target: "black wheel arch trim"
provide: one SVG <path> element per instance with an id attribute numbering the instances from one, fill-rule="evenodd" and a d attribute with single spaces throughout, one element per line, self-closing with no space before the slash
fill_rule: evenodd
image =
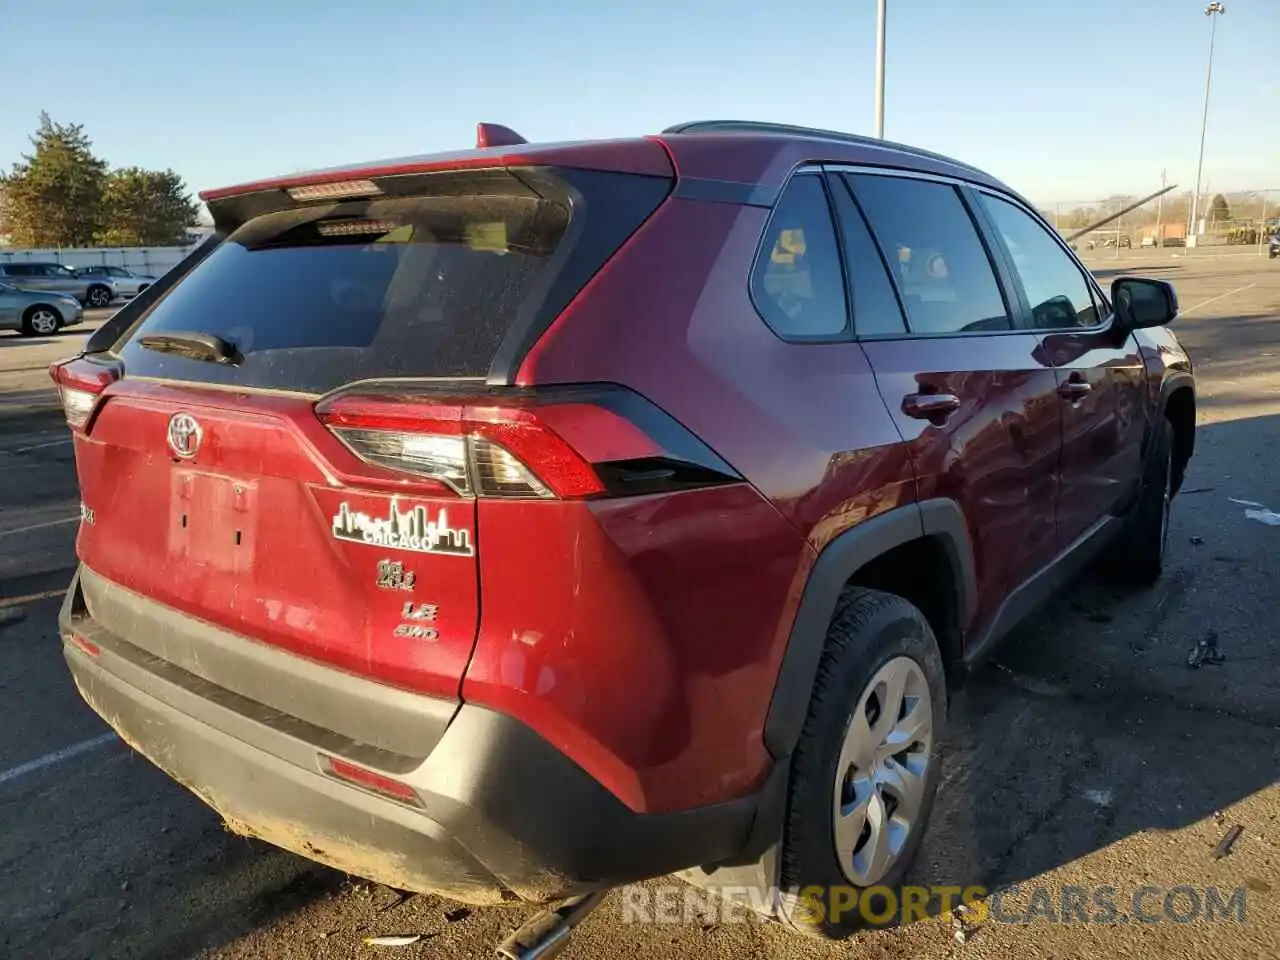
<path id="1" fill-rule="evenodd" d="M 1191 397 L 1194 411 L 1197 398 L 1195 377 L 1190 371 L 1175 369 L 1166 374 L 1161 384 L 1154 417 L 1151 421 L 1145 438 L 1144 463 L 1152 450 L 1156 427 L 1166 418 L 1169 402 L 1173 394 L 1181 390 L 1189 390 Z M 1194 454 L 1195 440 L 1195 423 L 1193 418 L 1192 429 L 1187 439 L 1186 460 L 1188 463 Z"/>
<path id="2" fill-rule="evenodd" d="M 976 610 L 977 589 L 971 538 L 961 507 L 952 500 L 939 498 L 891 509 L 844 531 L 822 550 L 812 567 L 793 623 L 764 726 L 764 744 L 774 758 L 781 761 L 790 756 L 798 740 L 808 709 L 828 628 L 843 590 L 859 569 L 898 546 L 926 537 L 935 537 L 946 549 L 956 580 L 956 597 L 961 630 L 968 626 Z"/>

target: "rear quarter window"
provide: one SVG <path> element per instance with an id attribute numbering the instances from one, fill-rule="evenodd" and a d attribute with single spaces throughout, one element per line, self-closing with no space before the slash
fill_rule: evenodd
<path id="1" fill-rule="evenodd" d="M 782 338 L 800 340 L 828 339 L 844 334 L 849 323 L 845 283 L 832 213 L 822 181 L 818 175 L 805 173 L 795 177 L 786 188 L 773 211 L 751 278 L 752 299 L 765 322 Z"/>

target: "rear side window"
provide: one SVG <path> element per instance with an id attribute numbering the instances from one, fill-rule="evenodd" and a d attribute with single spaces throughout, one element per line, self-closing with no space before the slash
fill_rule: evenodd
<path id="1" fill-rule="evenodd" d="M 322 393 L 355 380 L 384 377 L 484 377 L 521 311 L 538 309 L 552 294 L 567 299 L 556 283 L 572 282 L 575 291 L 666 194 L 669 184 L 660 178 L 602 174 L 579 181 L 612 192 L 602 203 L 568 190 L 549 197 L 551 176 L 542 178 L 538 193 L 512 177 L 501 186 L 445 175 L 423 178 L 431 194 L 305 205 L 258 216 L 237 229 L 144 315 L 119 352 L 128 374 Z M 633 216 L 606 251 L 600 242 L 571 244 L 570 221 L 618 209 L 617 194 L 627 195 L 627 179 L 648 181 L 637 190 L 652 201 L 630 204 Z M 209 363 L 140 346 L 139 337 L 176 332 L 211 334 L 231 344 L 242 357 L 238 365 Z"/>
<path id="2" fill-rule="evenodd" d="M 752 296 L 758 310 L 772 329 L 783 339 L 829 338 L 843 333 L 847 329 L 848 317 L 844 279 L 831 211 L 823 184 L 818 175 L 801 174 L 791 181 L 776 204 L 751 279 Z"/>
<path id="3" fill-rule="evenodd" d="M 1030 305 L 1033 325 L 1040 330 L 1095 326 L 1100 320 L 1091 289 L 1082 272 L 1058 242 L 1027 213 L 1008 201 L 983 193 L 980 201 L 988 213 L 1008 250 Z"/>
<path id="4" fill-rule="evenodd" d="M 4 271 L 7 276 L 18 277 L 30 276 L 34 274 L 34 270 L 30 267 L 26 265 L 16 264 L 9 264 L 4 267 Z"/>
<path id="5" fill-rule="evenodd" d="M 987 254 L 975 226 L 957 190 L 946 183 L 887 176 L 851 174 L 846 178 L 867 216 L 891 270 L 906 309 L 908 325 L 913 333 L 931 335 L 1012 329 L 1012 323 Z"/>

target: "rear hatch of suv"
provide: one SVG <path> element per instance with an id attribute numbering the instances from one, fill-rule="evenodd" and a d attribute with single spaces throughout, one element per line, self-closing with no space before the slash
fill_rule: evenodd
<path id="1" fill-rule="evenodd" d="M 637 140 L 617 148 L 618 169 L 571 167 L 544 160 L 528 164 L 369 171 L 307 183 L 264 185 L 215 197 L 209 203 L 224 237 L 182 277 L 120 313 L 100 349 L 53 369 L 75 437 L 84 514 L 77 545 L 88 614 L 112 632 L 127 638 L 149 603 L 164 611 L 169 630 L 181 617 L 415 693 L 455 700 L 476 639 L 479 614 L 477 496 L 527 496 L 573 480 L 572 471 L 557 480 L 555 435 L 492 424 L 484 408 L 533 340 L 665 198 L 671 187 L 670 166 L 660 144 Z M 183 665 L 199 675 L 198 652 Z"/>

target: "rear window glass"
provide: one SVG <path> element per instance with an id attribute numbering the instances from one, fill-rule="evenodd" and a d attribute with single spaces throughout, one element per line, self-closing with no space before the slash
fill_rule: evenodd
<path id="1" fill-rule="evenodd" d="M 128 373 L 320 393 L 362 378 L 401 376 L 436 377 L 485 376 L 501 342 L 525 303 L 545 289 L 545 274 L 570 222 L 568 204 L 527 195 L 455 195 L 369 200 L 294 209 L 258 217 L 237 229 L 148 313 L 120 352 Z M 203 362 L 144 348 L 136 342 L 140 336 L 180 332 L 210 333 L 232 344 L 243 358 L 236 366 Z"/>

